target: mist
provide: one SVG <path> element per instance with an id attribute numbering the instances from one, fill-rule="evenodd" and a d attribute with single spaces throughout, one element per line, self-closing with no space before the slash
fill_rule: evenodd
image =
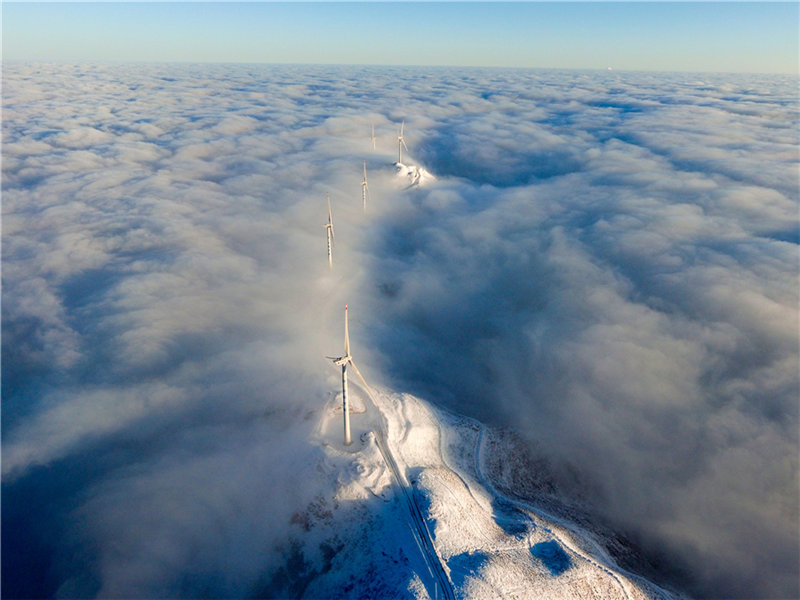
<path id="1" fill-rule="evenodd" d="M 592 489 L 592 513 L 629 535 L 667 581 L 699 597 L 790 597 L 798 595 L 798 121 L 795 77 L 509 70 L 201 65 L 17 65 L 4 66 L 2 363 L 3 583 L 12 596 L 254 596 L 302 537 L 291 516 L 327 490 L 314 470 L 321 449 L 310 440 L 321 410 L 336 387 L 336 371 L 325 358 L 342 350 L 341 309 L 349 301 L 354 353 L 370 381 L 419 395 L 434 404 L 517 431 L 582 493 Z M 409 159 L 437 176 L 429 185 L 407 189 L 394 178 L 397 125 L 404 119 Z M 325 256 L 326 191 L 331 194 L 337 242 L 331 271 Z M 359 184 L 364 160 L 369 173 L 371 201 L 363 214 Z M 378 150 L 370 152 L 370 125 L 375 126 Z"/>

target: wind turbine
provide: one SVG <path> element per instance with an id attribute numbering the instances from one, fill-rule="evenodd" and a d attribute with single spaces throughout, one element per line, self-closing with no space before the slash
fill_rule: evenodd
<path id="1" fill-rule="evenodd" d="M 376 151 L 376 141 L 374 128 L 374 124 L 371 124 L 371 141 L 372 151 Z"/>
<path id="2" fill-rule="evenodd" d="M 348 307 L 346 303 L 345 308 L 345 354 L 341 357 L 326 357 L 332 360 L 338 366 L 342 367 L 343 412 L 344 418 L 344 443 L 347 447 L 352 443 L 350 429 L 349 406 L 348 390 L 347 369 L 348 364 L 353 364 L 349 346 L 348 319 Z"/>
<path id="3" fill-rule="evenodd" d="M 324 226 L 326 230 L 327 244 L 327 251 L 329 266 L 332 269 L 332 248 L 335 242 L 335 237 L 332 219 L 330 196 L 329 193 L 326 193 L 328 206 L 328 222 Z"/>
<path id="4" fill-rule="evenodd" d="M 362 189 L 362 197 L 363 211 L 366 212 L 367 199 L 369 195 L 369 191 L 368 187 L 366 169 L 366 164 L 364 160 L 363 179 L 361 183 Z"/>
<path id="5" fill-rule="evenodd" d="M 404 119 L 401 124 L 400 131 L 398 137 L 398 163 L 402 164 L 402 149 L 404 146 L 408 152 L 408 148 L 404 140 L 403 134 L 404 128 Z"/>

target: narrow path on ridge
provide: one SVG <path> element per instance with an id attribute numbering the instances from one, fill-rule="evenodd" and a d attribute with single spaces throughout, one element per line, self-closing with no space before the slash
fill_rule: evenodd
<path id="1" fill-rule="evenodd" d="M 429 570 L 438 583 L 436 589 L 441 589 L 443 598 L 450 600 L 455 600 L 455 593 L 450 580 L 435 549 L 432 537 L 423 516 L 410 491 L 409 483 L 404 475 L 400 470 L 386 441 L 385 429 L 382 422 L 385 418 L 369 386 L 355 364 L 351 362 L 351 366 L 360 380 L 366 393 L 381 419 L 376 425 L 375 435 L 378 448 L 381 453 L 406 501 L 415 531 L 415 536 L 427 563 Z M 438 598 L 438 593 L 434 591 L 434 598 Z"/>

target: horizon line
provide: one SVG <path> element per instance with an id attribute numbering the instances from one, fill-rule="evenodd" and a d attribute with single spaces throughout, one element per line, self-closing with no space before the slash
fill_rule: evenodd
<path id="1" fill-rule="evenodd" d="M 800 77 L 800 69 L 791 72 L 787 71 L 728 71 L 673 69 L 636 69 L 608 67 L 566 67 L 438 64 L 418 64 L 319 62 L 208 60 L 133 60 L 111 59 L 82 59 L 78 60 L 46 59 L 2 58 L 0 64 L 104 65 L 250 65 L 273 66 L 318 67 L 404 68 L 415 69 L 459 69 L 533 71 L 537 70 L 560 71 L 585 71 L 615 73 L 667 73 L 739 75 L 786 76 Z M 159 0 L 135 0 L 139 2 L 156 2 Z M 424 2 L 428 0 L 407 0 L 411 2 Z M 179 0 L 185 3 L 193 2 L 197 0 Z M 72 0 L 56 0 L 64 4 Z M 220 0 L 199 0 L 205 2 L 214 2 Z M 461 0 L 445 0 L 454 3 Z M 526 0 L 510 0 L 519 3 Z M 367 2 L 372 0 L 355 0 L 361 2 Z M 253 3 L 259 0 L 244 0 Z M 334 2 L 338 0 L 323 0 L 327 2 Z M 639 2 L 639 0 L 624 0 L 632 2 Z M 116 0 L 102 0 L 109 3 Z M 41 0 L 48 3 L 54 0 Z M 469 0 L 475 2 L 484 0 Z M 384 2 L 393 0 L 379 0 Z M 589 0 L 595 2 L 603 0 Z"/>

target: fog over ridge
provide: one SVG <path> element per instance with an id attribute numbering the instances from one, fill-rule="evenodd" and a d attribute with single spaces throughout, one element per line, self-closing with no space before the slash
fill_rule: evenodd
<path id="1" fill-rule="evenodd" d="M 8 65 L 3 73 L 3 519 L 3 584 L 24 593 L 115 596 L 252 595 L 265 574 L 280 566 L 291 540 L 303 539 L 289 518 L 320 492 L 310 471 L 320 450 L 307 440 L 337 378 L 324 359 L 341 346 L 341 306 L 351 302 L 354 351 L 369 378 L 481 419 L 515 427 L 555 464 L 575 469 L 597 495 L 594 510 L 638 538 L 643 548 L 687 571 L 681 583 L 696 596 L 796 596 L 798 545 L 798 159 L 796 78 L 775 76 L 569 72 L 512 70 L 200 65 Z M 436 184 L 404 191 L 393 183 L 397 123 L 404 119 L 411 159 L 437 175 Z M 326 267 L 323 228 L 326 192 L 331 192 L 337 241 L 332 272 Z M 373 199 L 366 216 L 360 213 L 361 161 L 367 162 Z M 29 527 L 33 557 L 11 558 Z M 378 153 L 369 152 L 370 122 L 378 134 Z"/>

